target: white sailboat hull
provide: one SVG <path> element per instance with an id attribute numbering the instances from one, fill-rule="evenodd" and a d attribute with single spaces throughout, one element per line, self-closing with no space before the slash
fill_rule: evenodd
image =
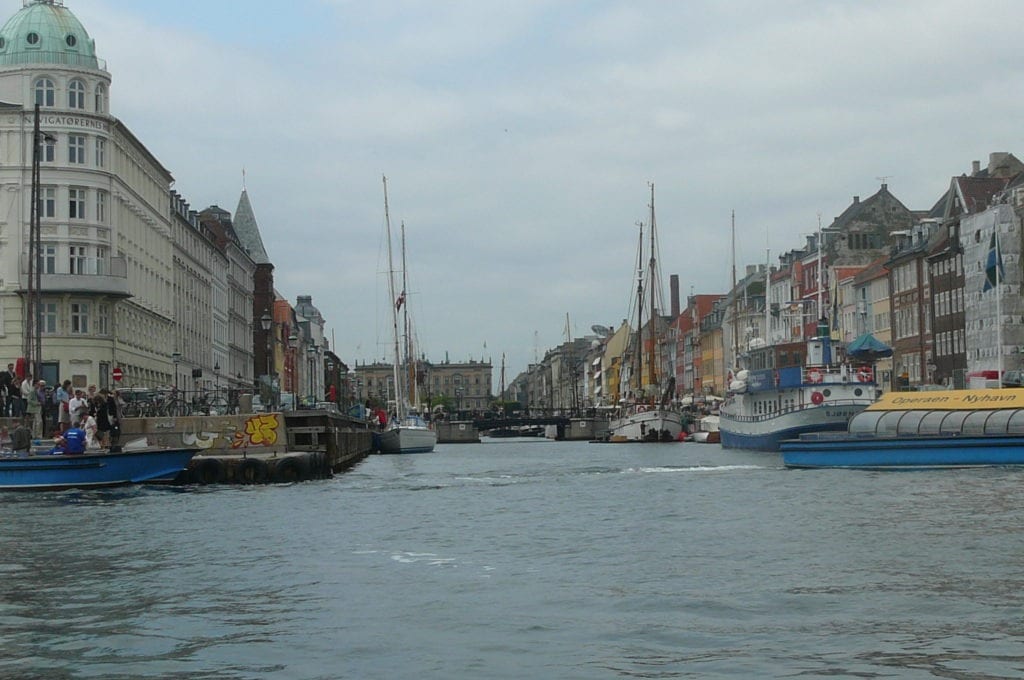
<path id="1" fill-rule="evenodd" d="M 390 428 L 380 433 L 379 452 L 385 454 L 429 453 L 434 450 L 437 440 L 437 432 L 427 427 L 402 425 Z"/>
<path id="2" fill-rule="evenodd" d="M 654 407 L 646 410 L 633 412 L 612 420 L 609 427 L 609 441 L 616 442 L 657 442 L 678 441 L 683 429 L 681 414 L 662 408 Z"/>

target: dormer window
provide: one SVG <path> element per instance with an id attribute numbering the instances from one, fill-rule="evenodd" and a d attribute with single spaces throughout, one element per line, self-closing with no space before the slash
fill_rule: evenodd
<path id="1" fill-rule="evenodd" d="M 66 45 L 69 47 L 74 48 L 77 44 L 77 40 L 76 36 L 72 34 L 68 34 L 65 39 Z"/>
<path id="2" fill-rule="evenodd" d="M 31 32 L 26 35 L 26 40 L 28 44 L 34 46 L 38 46 L 40 41 L 40 37 L 38 33 L 34 32 Z"/>

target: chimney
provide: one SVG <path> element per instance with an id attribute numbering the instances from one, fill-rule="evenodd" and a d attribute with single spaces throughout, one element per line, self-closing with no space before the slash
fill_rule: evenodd
<path id="1" fill-rule="evenodd" d="M 991 176 L 1003 178 L 1007 178 L 1011 175 L 1009 159 L 1010 154 L 1007 152 L 995 152 L 990 154 L 989 164 L 988 169 Z"/>
<path id="2" fill-rule="evenodd" d="M 673 319 L 677 319 L 680 313 L 680 302 L 679 279 L 678 274 L 672 274 L 670 277 L 670 295 L 671 317 Z"/>
<path id="3" fill-rule="evenodd" d="M 860 200 L 860 197 L 858 196 L 854 196 L 853 199 L 853 203 L 855 204 L 859 204 Z"/>
<path id="4" fill-rule="evenodd" d="M 975 159 L 972 163 L 972 169 L 971 176 L 977 176 L 980 172 L 980 161 Z"/>

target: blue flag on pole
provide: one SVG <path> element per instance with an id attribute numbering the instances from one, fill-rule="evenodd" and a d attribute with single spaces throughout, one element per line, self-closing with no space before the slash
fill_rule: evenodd
<path id="1" fill-rule="evenodd" d="M 990 239 L 990 248 L 987 256 L 985 269 L 986 279 L 983 288 L 984 293 L 996 287 L 998 283 L 1005 280 L 1005 274 L 999 245 L 996 233 L 993 232 Z"/>

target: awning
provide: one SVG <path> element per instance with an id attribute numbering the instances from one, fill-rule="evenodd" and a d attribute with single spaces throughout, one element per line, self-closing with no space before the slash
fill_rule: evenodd
<path id="1" fill-rule="evenodd" d="M 893 352 L 892 348 L 877 339 L 871 333 L 867 333 L 856 338 L 847 345 L 847 355 L 852 358 L 861 360 L 872 361 L 882 358 L 892 356 Z"/>
<path id="2" fill-rule="evenodd" d="M 593 360 L 592 365 L 593 366 L 599 365 L 602 361 L 602 357 L 598 357 Z"/>

